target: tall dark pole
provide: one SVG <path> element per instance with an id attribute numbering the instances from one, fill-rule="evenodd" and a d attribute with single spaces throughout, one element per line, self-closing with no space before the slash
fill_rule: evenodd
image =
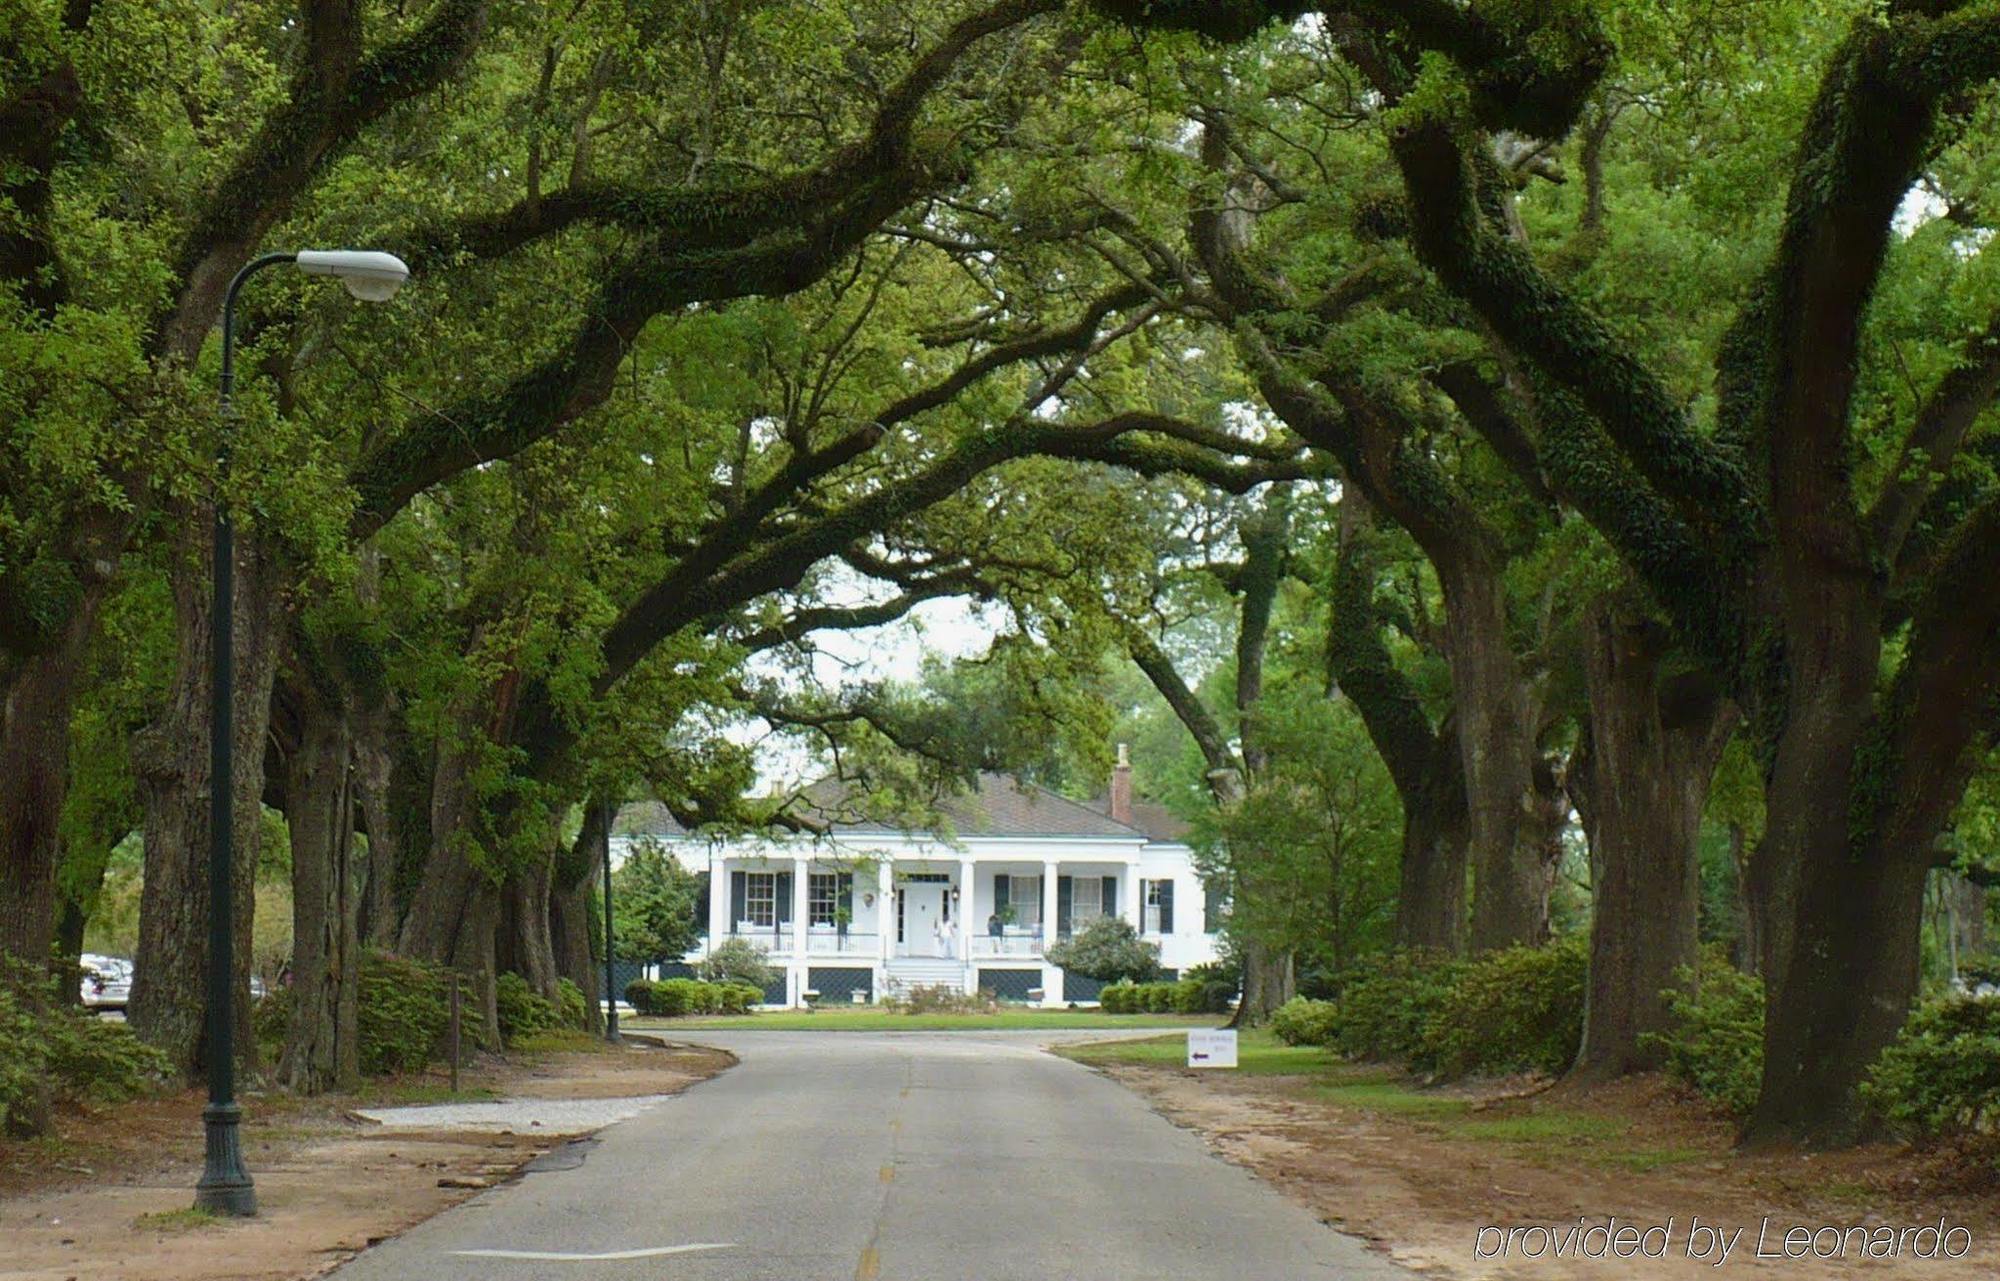
<path id="1" fill-rule="evenodd" d="M 244 266 L 232 280 L 224 301 L 219 436 L 212 542 L 211 665 L 211 779 L 210 906 L 205 1056 L 210 1100 L 204 1110 L 205 1165 L 197 1186 L 196 1207 L 225 1216 L 256 1215 L 255 1189 L 243 1159 L 240 1138 L 241 1111 L 234 1098 L 233 817 L 233 538 L 226 486 L 231 447 L 235 304 L 239 289 L 250 275 L 267 266 L 296 260 L 292 253 L 263 254 Z"/>
<path id="2" fill-rule="evenodd" d="M 615 990 L 613 901 L 611 853 L 611 831 L 616 812 L 616 805 L 608 801 L 604 803 L 601 835 L 604 890 L 604 932 L 606 1011 L 606 1040 L 616 1044 L 621 1040 L 618 1028 L 617 995 Z"/>

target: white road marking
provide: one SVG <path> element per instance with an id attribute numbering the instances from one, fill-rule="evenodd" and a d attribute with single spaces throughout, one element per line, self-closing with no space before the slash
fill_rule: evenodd
<path id="1" fill-rule="evenodd" d="M 489 1249 L 451 1251 L 456 1256 L 535 1261 L 582 1262 L 627 1260 L 722 1249 L 735 1248 L 735 1243 L 699 1243 L 674 1246 L 646 1248 L 604 1253 L 566 1253 Z"/>

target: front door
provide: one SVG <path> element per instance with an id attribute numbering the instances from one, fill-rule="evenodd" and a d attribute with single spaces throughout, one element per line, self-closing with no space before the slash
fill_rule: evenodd
<path id="1" fill-rule="evenodd" d="M 941 883 L 911 883 L 898 888 L 898 955 L 906 957 L 948 957 L 954 955 L 947 913 L 947 886 Z"/>

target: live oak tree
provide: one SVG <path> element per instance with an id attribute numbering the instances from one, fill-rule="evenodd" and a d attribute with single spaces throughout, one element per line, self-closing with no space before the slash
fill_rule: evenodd
<path id="1" fill-rule="evenodd" d="M 1506 193 L 1490 160 L 1491 130 L 1559 140 L 1579 121 L 1611 55 L 1600 5 L 1550 5 L 1525 21 L 1496 6 L 1356 6 L 1341 20 L 1356 65 L 1386 102 L 1387 142 L 1402 174 L 1410 242 L 1441 283 L 1474 310 L 1514 360 L 1544 429 L 1539 455 L 1559 491 L 1606 536 L 1693 653 L 1743 710 L 1766 773 L 1769 825 L 1752 863 L 1769 995 L 1763 1092 L 1747 1131 L 1751 1141 L 1845 1142 L 1858 1132 L 1851 1091 L 1875 1053 L 1895 1033 L 1914 994 L 1921 892 L 1943 825 L 1994 733 L 1998 596 L 1973 587 L 1994 578 L 1996 502 L 1967 449 L 1995 390 L 1985 321 L 1944 349 L 1931 382 L 1884 390 L 1897 347 L 1882 308 L 1913 268 L 1943 265 L 1927 249 L 1951 230 L 1902 240 L 1896 214 L 1920 181 L 1942 190 L 1941 204 L 1969 218 L 1984 182 L 1953 153 L 1985 135 L 1980 92 L 2000 70 L 2000 13 L 1991 4 L 1944 2 L 1861 6 L 1819 62 L 1811 100 L 1794 127 L 1784 218 L 1715 357 L 1714 395 L 1692 406 L 1599 313 L 1504 232 Z M 1192 6 L 1158 5 L 1133 20 L 1202 23 Z M 1226 37 L 1244 36 L 1243 20 L 1298 15 L 1246 4 Z M 1972 283 L 1980 254 L 1961 252 L 1950 273 Z"/>

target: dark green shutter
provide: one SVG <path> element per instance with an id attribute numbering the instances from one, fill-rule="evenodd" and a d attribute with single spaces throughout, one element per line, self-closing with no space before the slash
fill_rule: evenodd
<path id="1" fill-rule="evenodd" d="M 706 934 L 710 915 L 710 906 L 712 887 L 712 873 L 705 871 L 697 874 L 698 890 L 692 914 L 695 929 L 698 934 Z"/>
<path id="2" fill-rule="evenodd" d="M 747 906 L 747 894 L 746 873 L 740 870 L 730 872 L 731 884 L 731 914 L 729 924 L 729 931 L 732 935 L 738 932 L 739 922 L 744 919 Z"/>
<path id="3" fill-rule="evenodd" d="M 1173 922 L 1174 892 L 1175 883 L 1171 878 L 1159 881 L 1159 909 L 1160 933 L 1164 935 L 1173 933 Z"/>
<path id="4" fill-rule="evenodd" d="M 996 874 L 994 878 L 994 893 L 995 913 L 1005 919 L 1005 913 L 1010 904 L 1010 877 L 1005 874 Z"/>
<path id="5" fill-rule="evenodd" d="M 1057 910 L 1056 933 L 1057 937 L 1067 937 L 1072 933 L 1073 913 L 1073 882 L 1071 876 L 1057 876 Z"/>
<path id="6" fill-rule="evenodd" d="M 777 924 L 781 926 L 789 923 L 791 919 L 793 875 L 787 871 L 775 874 L 775 909 L 774 918 Z"/>
<path id="7" fill-rule="evenodd" d="M 1214 934 L 1220 931 L 1227 904 L 1227 886 L 1220 878 L 1204 881 L 1205 898 L 1204 903 L 1204 933 Z"/>
<path id="8" fill-rule="evenodd" d="M 1140 878 L 1137 882 L 1137 913 L 1138 929 L 1141 934 L 1145 933 L 1146 913 L 1150 883 L 1148 878 Z"/>
<path id="9" fill-rule="evenodd" d="M 1105 875 L 1102 879 L 1100 910 L 1104 916 L 1119 916 L 1118 889 L 1118 877 Z"/>

